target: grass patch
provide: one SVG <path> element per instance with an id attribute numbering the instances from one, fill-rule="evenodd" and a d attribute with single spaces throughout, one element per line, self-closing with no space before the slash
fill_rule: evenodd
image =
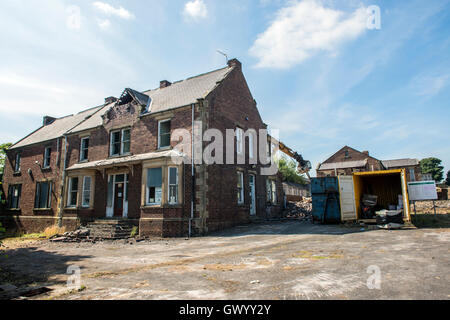
<path id="1" fill-rule="evenodd" d="M 130 237 L 133 238 L 137 236 L 138 234 L 138 228 L 137 226 L 133 226 L 132 231 L 131 229 Z"/>
<path id="2" fill-rule="evenodd" d="M 417 215 L 412 214 L 411 217 L 411 221 L 414 226 L 418 228 L 450 228 L 450 214 L 436 214 L 438 215 L 430 214 L 415 214 Z"/>

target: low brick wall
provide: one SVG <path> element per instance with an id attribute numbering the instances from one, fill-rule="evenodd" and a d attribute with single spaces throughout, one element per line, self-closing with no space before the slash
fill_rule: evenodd
<path id="1" fill-rule="evenodd" d="M 38 233 L 43 232 L 46 228 L 54 226 L 58 223 L 58 218 L 53 216 L 0 216 L 0 220 L 7 230 L 17 230 L 18 232 L 29 233 Z M 80 223 L 78 219 L 74 218 L 63 218 L 62 224 L 66 229 L 66 231 L 72 231 L 77 229 Z"/>

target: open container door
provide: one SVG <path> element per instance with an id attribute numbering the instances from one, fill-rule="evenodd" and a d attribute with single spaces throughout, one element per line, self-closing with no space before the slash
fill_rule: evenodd
<path id="1" fill-rule="evenodd" d="M 404 220 L 409 221 L 410 221 L 410 210 L 409 197 L 407 185 L 406 174 L 405 169 L 402 169 L 401 175 L 402 189 L 403 202 L 404 212 Z"/>
<path id="2" fill-rule="evenodd" d="M 355 201 L 354 185 L 353 176 L 338 176 L 339 183 L 340 199 L 341 217 L 341 221 L 346 221 L 357 220 L 357 215 Z"/>

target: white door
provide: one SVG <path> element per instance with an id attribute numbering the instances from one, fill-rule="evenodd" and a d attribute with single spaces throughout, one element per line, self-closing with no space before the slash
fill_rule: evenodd
<path id="1" fill-rule="evenodd" d="M 339 176 L 340 199 L 341 215 L 341 221 L 355 220 L 357 219 L 354 190 L 353 176 Z"/>
<path id="2" fill-rule="evenodd" d="M 256 216 L 256 199 L 255 180 L 255 175 L 249 175 L 250 194 L 250 201 L 251 199 L 250 206 L 250 215 L 254 216 L 255 214 Z"/>

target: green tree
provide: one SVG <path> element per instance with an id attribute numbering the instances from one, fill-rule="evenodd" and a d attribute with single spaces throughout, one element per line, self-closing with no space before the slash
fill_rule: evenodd
<path id="1" fill-rule="evenodd" d="M 431 174 L 434 180 L 438 183 L 442 181 L 444 173 L 444 168 L 445 167 L 441 166 L 442 161 L 439 159 L 433 157 L 427 158 L 426 158 L 420 161 L 420 166 L 423 174 Z"/>
<path id="2" fill-rule="evenodd" d="M 447 173 L 446 181 L 446 185 L 449 186 L 450 186 L 450 169 Z"/>
<path id="3" fill-rule="evenodd" d="M 282 157 L 278 159 L 277 158 L 276 162 L 278 166 L 278 170 L 281 172 L 284 181 L 296 183 L 301 184 L 306 184 L 307 182 L 305 178 L 297 173 L 297 166 L 296 162 L 292 160 L 288 160 Z"/>
<path id="4" fill-rule="evenodd" d="M 0 175 L 3 174 L 4 165 L 6 157 L 6 151 L 11 147 L 12 143 L 3 143 L 5 144 L 0 144 Z"/>

